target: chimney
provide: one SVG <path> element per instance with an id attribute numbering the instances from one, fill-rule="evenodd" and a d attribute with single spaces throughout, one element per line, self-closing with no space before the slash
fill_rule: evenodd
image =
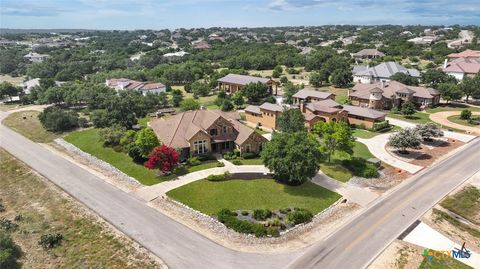
<path id="1" fill-rule="evenodd" d="M 444 62 L 443 68 L 445 69 L 447 67 L 448 59 L 445 59 Z"/>

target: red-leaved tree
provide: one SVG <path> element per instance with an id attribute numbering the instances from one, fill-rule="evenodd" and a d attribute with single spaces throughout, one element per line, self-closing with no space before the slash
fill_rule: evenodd
<path id="1" fill-rule="evenodd" d="M 145 168 L 146 167 L 150 169 L 154 169 L 158 168 L 163 172 L 170 172 L 178 165 L 179 161 L 179 157 L 177 152 L 174 148 L 167 146 L 163 144 L 163 145 L 154 148 L 150 154 L 148 160 L 145 164 Z"/>

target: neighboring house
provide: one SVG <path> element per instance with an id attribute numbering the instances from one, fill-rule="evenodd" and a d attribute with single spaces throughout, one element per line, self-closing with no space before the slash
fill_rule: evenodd
<path id="1" fill-rule="evenodd" d="M 399 107 L 404 101 L 411 101 L 417 105 L 425 107 L 435 105 L 440 102 L 440 93 L 436 90 L 432 88 L 413 86 L 409 86 L 396 81 L 390 81 L 388 82 L 379 82 L 372 84 L 357 84 L 349 91 L 348 96 L 350 101 L 353 106 L 365 107 L 366 108 L 383 110 L 384 109 L 389 109 L 393 107 Z"/>
<path id="2" fill-rule="evenodd" d="M 31 52 L 24 56 L 23 56 L 24 58 L 33 63 L 40 63 L 48 59 L 50 56 L 46 54 L 40 54 L 33 52 Z"/>
<path id="3" fill-rule="evenodd" d="M 193 48 L 198 49 L 209 49 L 212 47 L 207 43 L 209 42 L 203 41 L 197 41 L 199 42 L 194 42 L 192 45 Z"/>
<path id="4" fill-rule="evenodd" d="M 146 95 L 148 93 L 154 93 L 158 94 L 159 93 L 166 92 L 166 86 L 161 83 L 143 82 L 122 78 L 119 79 L 112 79 L 106 80 L 106 86 L 113 88 L 118 92 L 125 90 L 134 90 L 142 92 L 143 95 Z"/>
<path id="5" fill-rule="evenodd" d="M 309 90 L 304 89 L 300 90 L 292 96 L 294 106 L 295 105 L 300 106 L 301 103 L 308 103 L 316 101 L 318 101 L 326 99 L 332 99 L 332 101 L 335 97 L 335 95 L 331 93 L 313 90 Z"/>
<path id="6" fill-rule="evenodd" d="M 311 130 L 315 124 L 321 121 L 325 122 L 330 121 L 340 122 L 341 121 L 349 124 L 362 125 L 368 128 L 372 128 L 375 122 L 384 121 L 386 113 L 368 108 L 345 105 L 341 105 L 333 100 L 335 96 L 332 94 L 326 94 L 321 98 L 317 97 L 313 99 L 304 98 L 297 102 L 297 105 L 290 109 L 300 109 L 305 118 L 305 126 L 307 130 Z M 245 109 L 246 119 L 249 123 L 257 124 L 271 128 L 276 129 L 277 120 L 283 112 L 284 108 L 278 105 L 265 103 L 260 106 L 249 106 Z"/>
<path id="7" fill-rule="evenodd" d="M 453 53 L 448 55 L 449 60 L 450 61 L 446 60 L 442 69 L 446 74 L 454 76 L 456 79 L 461 80 L 466 76 L 471 78 L 480 72 L 480 51 L 470 50 L 466 50 L 459 53 Z"/>
<path id="8" fill-rule="evenodd" d="M 250 152 L 258 153 L 262 150 L 267 139 L 252 129 L 239 122 L 241 116 L 236 112 L 223 112 L 219 110 L 197 110 L 193 111 L 189 111 L 174 115 L 166 119 L 155 119 L 150 123 L 150 127 L 154 130 L 160 141 L 167 145 L 181 150 L 182 159 L 190 156 L 211 153 L 220 153 L 230 151 L 236 148 L 240 150 L 241 153 Z"/>
<path id="9" fill-rule="evenodd" d="M 275 88 L 275 95 L 277 95 L 278 83 L 272 79 L 252 76 L 244 75 L 233 74 L 229 74 L 217 80 L 218 84 L 218 88 L 225 91 L 230 94 L 232 94 L 240 90 L 244 86 L 250 83 L 257 83 L 259 82 L 268 86 L 271 95 L 273 92 L 273 88 Z"/>
<path id="10" fill-rule="evenodd" d="M 390 81 L 390 77 L 398 72 L 407 74 L 415 78 L 420 78 L 420 72 L 416 69 L 408 69 L 401 65 L 395 62 L 384 62 L 372 67 L 361 65 L 354 66 L 353 71 L 352 70 L 354 82 L 363 83 L 365 84 L 372 83 L 379 81 Z"/>
<path id="11" fill-rule="evenodd" d="M 431 44 L 439 38 L 435 36 L 423 36 L 421 37 L 417 37 L 407 40 L 410 42 L 415 43 L 413 44 L 424 45 L 429 45 Z"/>
<path id="12" fill-rule="evenodd" d="M 26 94 L 30 94 L 33 87 L 40 86 L 40 78 L 34 78 L 19 84 L 20 87 L 22 87 L 24 93 Z"/>
<path id="13" fill-rule="evenodd" d="M 277 129 L 277 120 L 284 110 L 282 106 L 276 104 L 268 103 L 266 102 L 259 106 L 250 105 L 245 108 L 246 121 L 254 124 L 270 128 L 271 129 Z"/>
<path id="14" fill-rule="evenodd" d="M 379 58 L 385 56 L 385 54 L 381 52 L 376 49 L 362 49 L 361 51 L 352 54 L 352 58 L 356 60 L 357 61 L 365 59 L 370 59 Z"/>

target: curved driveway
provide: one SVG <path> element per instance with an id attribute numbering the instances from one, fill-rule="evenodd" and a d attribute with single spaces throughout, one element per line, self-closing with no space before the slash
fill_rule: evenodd
<path id="1" fill-rule="evenodd" d="M 444 112 L 439 112 L 431 114 L 430 115 L 430 119 L 435 122 L 445 126 L 461 130 L 464 130 L 475 134 L 480 135 L 480 127 L 467 126 L 455 123 L 448 120 L 448 117 L 458 115 L 460 115 L 461 111 L 442 111 Z M 472 112 L 473 115 L 480 115 L 480 112 Z"/>
<path id="2" fill-rule="evenodd" d="M 426 169 L 404 184 L 399 185 L 396 190 L 372 203 L 362 214 L 355 217 L 335 233 L 305 250 L 300 250 L 296 252 L 271 255 L 238 252 L 228 249 L 213 242 L 146 205 L 143 201 L 112 186 L 94 175 L 7 128 L 1 124 L 0 129 L 0 146 L 34 169 L 90 208 L 106 220 L 157 255 L 171 268 L 283 268 L 289 265 L 293 268 L 364 268 L 407 227 L 422 215 L 443 197 L 470 177 L 479 170 L 478 163 L 480 156 L 480 139 L 475 140 L 461 151 L 430 169 Z M 0 113 L 0 121 L 6 114 Z"/>

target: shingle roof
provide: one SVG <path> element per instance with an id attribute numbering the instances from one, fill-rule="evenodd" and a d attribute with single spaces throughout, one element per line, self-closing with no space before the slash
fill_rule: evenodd
<path id="1" fill-rule="evenodd" d="M 279 105 L 266 102 L 259 106 L 260 109 L 263 109 L 271 111 L 279 112 L 283 112 L 283 107 Z"/>
<path id="2" fill-rule="evenodd" d="M 395 74 L 399 72 L 407 74 L 413 77 L 420 77 L 420 72 L 415 69 L 408 69 L 401 65 L 395 62 L 384 62 L 372 67 L 364 69 L 359 68 L 353 71 L 353 75 L 360 76 L 366 76 L 384 78 L 388 78 Z"/>
<path id="3" fill-rule="evenodd" d="M 386 98 L 391 98 L 392 95 L 396 95 L 396 93 L 402 93 L 413 94 L 414 97 L 428 98 L 432 98 L 440 93 L 436 89 L 430 88 L 411 86 L 406 85 L 396 81 L 383 82 L 385 83 L 380 82 L 372 84 L 356 84 L 352 89 L 349 95 L 355 97 L 362 99 L 369 99 L 371 90 L 378 88 L 383 91 L 382 95 Z"/>
<path id="4" fill-rule="evenodd" d="M 347 105 L 343 105 L 343 109 L 349 113 L 349 114 L 367 118 L 374 119 L 382 118 L 386 116 L 386 113 L 381 111 L 376 110 L 362 107 Z"/>
<path id="5" fill-rule="evenodd" d="M 218 82 L 234 84 L 243 86 L 248 84 L 251 83 L 255 83 L 259 82 L 265 84 L 270 81 L 270 79 L 266 78 L 257 77 L 245 75 L 231 74 L 229 74 L 217 80 Z"/>
<path id="6" fill-rule="evenodd" d="M 193 136 L 199 132 L 203 132 L 209 136 L 209 135 L 206 131 L 215 121 L 222 117 L 232 123 L 232 125 L 238 133 L 237 133 L 235 137 L 229 137 L 224 139 L 229 139 L 234 138 L 235 142 L 240 144 L 250 136 L 253 130 L 245 126 L 238 121 L 241 118 L 237 112 L 223 112 L 219 110 L 196 110 L 194 111 L 189 111 L 178 114 L 166 119 L 156 119 L 151 122 L 150 125 L 162 143 L 175 148 L 182 148 L 189 147 L 189 141 Z"/>
<path id="7" fill-rule="evenodd" d="M 259 106 L 251 105 L 247 106 L 245 109 L 245 111 L 250 112 L 256 114 L 261 114 L 261 112 Z"/>
<path id="8" fill-rule="evenodd" d="M 313 90 L 309 90 L 303 89 L 293 95 L 294 99 L 295 98 L 305 99 L 310 97 L 322 99 L 326 99 L 330 97 L 333 94 L 331 93 Z"/>
<path id="9" fill-rule="evenodd" d="M 339 104 L 333 100 L 329 99 L 324 99 L 326 100 L 316 101 L 318 102 L 309 103 L 304 106 L 311 111 L 323 112 L 328 113 L 333 113 L 337 112 L 341 110 L 341 108 L 340 104 Z"/>

